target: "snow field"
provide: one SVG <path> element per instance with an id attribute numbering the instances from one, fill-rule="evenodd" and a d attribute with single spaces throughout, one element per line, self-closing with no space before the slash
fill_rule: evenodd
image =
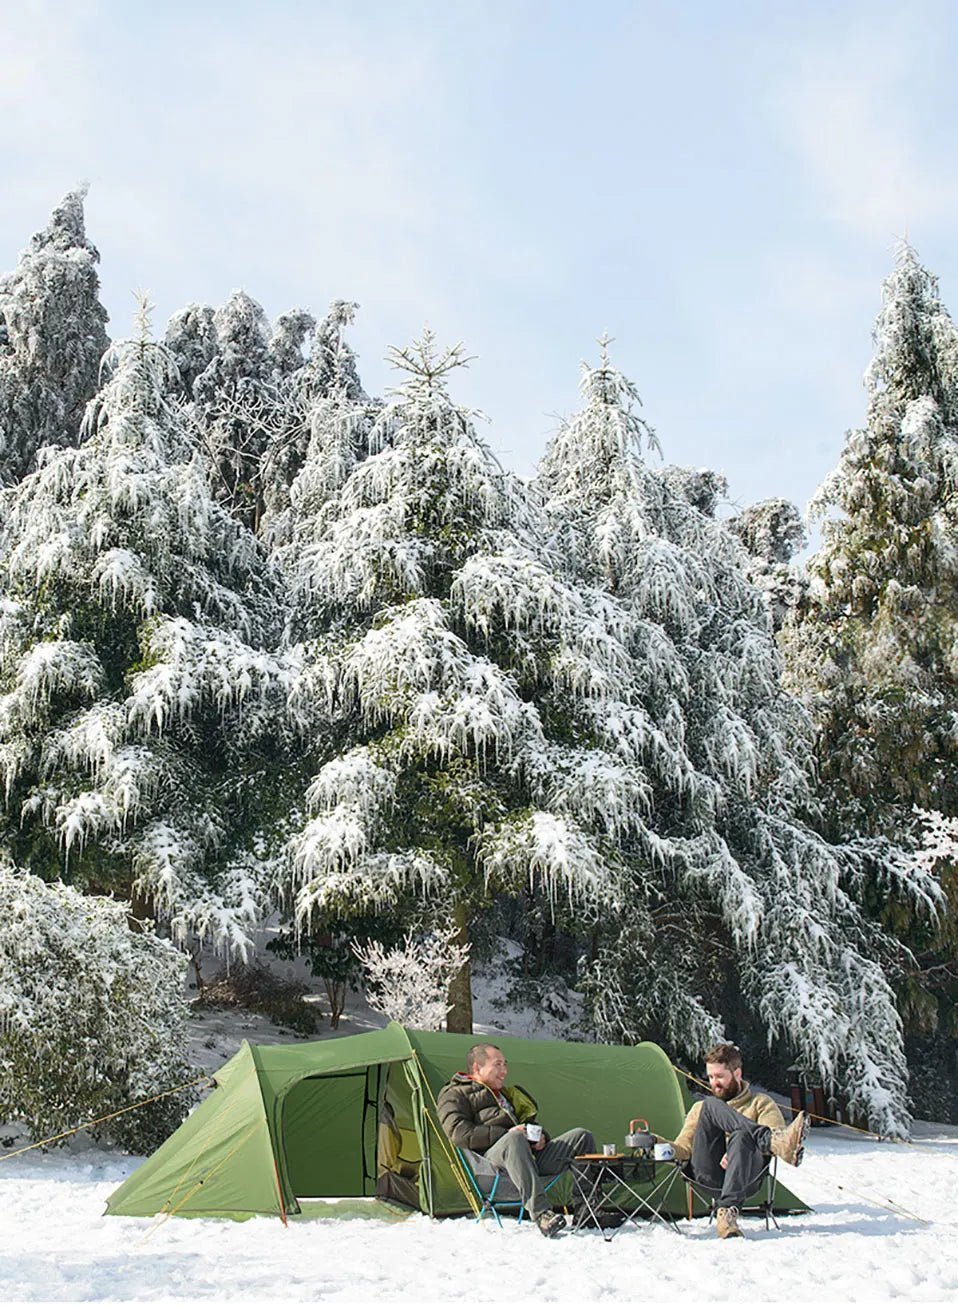
<path id="1" fill-rule="evenodd" d="M 245 1223 L 180 1219 L 158 1221 L 101 1216 L 107 1196 L 139 1162 L 94 1148 L 72 1154 L 32 1152 L 0 1162 L 0 1295 L 6 1301 L 455 1301 L 467 1295 L 508 1302 L 740 1300 L 750 1302 L 953 1300 L 958 1287 L 958 1128 L 919 1125 L 920 1145 L 879 1144 L 841 1130 L 814 1131 L 804 1167 L 784 1176 L 815 1209 L 811 1215 L 782 1219 L 779 1233 L 747 1218 L 745 1240 L 721 1244 L 704 1220 L 680 1224 L 683 1236 L 661 1227 L 625 1228 L 607 1245 L 596 1232 L 545 1241 L 533 1227 L 508 1222 L 502 1230 L 464 1218 L 432 1222 L 419 1214 L 399 1223 L 362 1219 L 310 1221 L 285 1228 L 277 1219 L 256 1218 Z M 896 1203 L 928 1224 L 876 1205 Z"/>

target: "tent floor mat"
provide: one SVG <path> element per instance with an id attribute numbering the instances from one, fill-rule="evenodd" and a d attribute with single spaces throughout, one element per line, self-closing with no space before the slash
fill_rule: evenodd
<path id="1" fill-rule="evenodd" d="M 373 1219 L 399 1222 L 420 1213 L 377 1198 L 297 1198 L 301 1209 L 300 1214 L 290 1213 L 288 1217 L 291 1222 L 321 1219 Z"/>

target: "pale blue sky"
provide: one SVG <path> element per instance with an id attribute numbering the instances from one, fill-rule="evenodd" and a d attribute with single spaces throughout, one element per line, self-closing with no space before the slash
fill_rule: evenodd
<path id="1" fill-rule="evenodd" d="M 135 289 L 150 289 L 159 324 L 191 299 L 219 304 L 234 287 L 248 290 L 272 316 L 297 305 L 321 314 L 332 297 L 355 299 L 362 305 L 353 336 L 367 389 L 379 393 L 392 379 L 382 355 L 428 326 L 479 356 L 455 392 L 490 415 L 484 435 L 509 467 L 530 473 L 559 414 L 575 409 L 579 360 L 596 358 L 595 338 L 607 329 L 615 339 L 612 356 L 637 384 L 668 461 L 722 469 L 738 504 L 781 493 L 803 504 L 839 455 L 844 431 L 864 416 L 862 381 L 882 279 L 892 267 L 895 237 L 906 230 L 958 314 L 955 38 L 958 6 L 948 3 L 707 3 L 358 0 L 353 3 L 28 3 L 0 0 L 0 267 L 7 268 L 65 190 L 89 180 L 88 230 L 102 254 L 103 293 L 114 337 L 129 331 Z"/>

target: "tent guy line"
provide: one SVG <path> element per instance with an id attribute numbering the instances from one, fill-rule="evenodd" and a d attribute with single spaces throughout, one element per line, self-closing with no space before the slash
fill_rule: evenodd
<path id="1" fill-rule="evenodd" d="M 195 1079 L 142 1100 L 104 1116 L 86 1121 L 77 1126 L 47 1138 L 32 1143 L 0 1156 L 0 1163 L 37 1148 L 41 1148 L 65 1139 L 84 1130 L 92 1128 L 169 1096 L 185 1091 L 189 1088 L 202 1084 L 215 1085 L 215 1080 L 208 1073 Z"/>

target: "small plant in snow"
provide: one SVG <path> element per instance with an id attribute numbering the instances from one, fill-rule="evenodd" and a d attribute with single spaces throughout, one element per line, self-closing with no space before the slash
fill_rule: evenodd
<path id="1" fill-rule="evenodd" d="M 35 1138 L 48 1137 L 188 1081 L 186 1007 L 181 997 L 187 959 L 140 922 L 132 929 L 127 904 L 102 897 L 86 897 L 62 883 L 49 884 L 0 859 L 0 1118 L 25 1121 Z M 178 1124 L 189 1102 L 185 1095 L 174 1095 L 119 1117 L 98 1131 L 133 1151 L 155 1148 Z"/>
<path id="2" fill-rule="evenodd" d="M 958 817 L 948 817 L 937 811 L 915 810 L 923 825 L 922 846 L 915 854 L 915 861 L 926 871 L 932 872 L 943 862 L 958 863 Z"/>
<path id="3" fill-rule="evenodd" d="M 353 944 L 353 950 L 366 975 L 366 997 L 370 1006 L 390 1019 L 415 1029 L 440 1029 L 451 1007 L 447 994 L 452 980 L 463 968 L 468 960 L 469 946 L 457 943 L 458 931 L 453 929 L 420 937 L 407 934 L 400 947 L 386 948 L 378 939 L 363 946 Z"/>

